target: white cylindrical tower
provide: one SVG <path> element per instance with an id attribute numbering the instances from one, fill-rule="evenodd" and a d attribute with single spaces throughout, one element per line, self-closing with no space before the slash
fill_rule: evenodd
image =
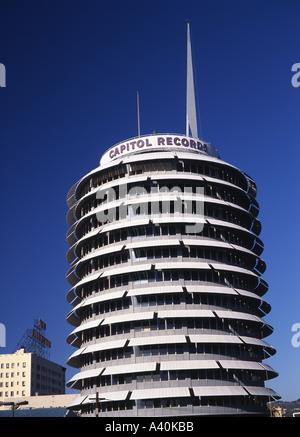
<path id="1" fill-rule="evenodd" d="M 272 389 L 265 387 L 265 382 L 278 374 L 263 360 L 276 352 L 264 339 L 273 331 L 263 318 L 271 309 L 263 297 L 269 287 L 261 276 L 266 268 L 261 256 L 263 244 L 259 237 L 261 226 L 257 218 L 259 207 L 256 199 L 256 185 L 248 175 L 220 159 L 217 150 L 208 143 L 185 136 L 164 134 L 137 137 L 113 146 L 102 157 L 99 166 L 81 179 L 69 192 L 67 221 L 70 227 L 67 237 L 70 248 L 66 257 L 71 266 L 67 276 L 71 287 L 66 298 L 73 307 L 66 319 L 74 328 L 66 340 L 76 348 L 67 363 L 79 370 L 67 384 L 81 390 L 81 395 L 71 407 L 80 409 L 83 416 L 129 416 L 266 415 L 268 402 L 279 397 Z"/>

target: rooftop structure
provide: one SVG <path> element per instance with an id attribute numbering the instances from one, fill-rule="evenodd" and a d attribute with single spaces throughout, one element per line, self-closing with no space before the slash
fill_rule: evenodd
<path id="1" fill-rule="evenodd" d="M 31 352 L 44 358 L 50 359 L 50 353 L 51 343 L 45 336 L 46 327 L 46 323 L 40 319 L 36 319 L 34 322 L 34 327 L 31 329 L 27 329 L 23 335 L 15 349 L 15 351 L 20 350 L 18 349 L 23 349 L 27 352 Z"/>

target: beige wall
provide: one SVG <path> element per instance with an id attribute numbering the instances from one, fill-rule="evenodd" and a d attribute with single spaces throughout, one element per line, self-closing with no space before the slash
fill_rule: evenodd
<path id="1" fill-rule="evenodd" d="M 41 408 L 62 407 L 66 407 L 76 398 L 80 396 L 80 394 L 65 394 L 63 395 L 56 395 L 34 396 L 29 396 L 18 398 L 6 398 L 4 402 L 15 401 L 13 402 L 24 401 L 28 401 L 28 404 L 19 407 L 20 409 L 33 408 Z M 0 406 L 0 409 L 10 409 L 10 406 Z"/>
<path id="2" fill-rule="evenodd" d="M 44 358 L 32 353 L 26 353 L 23 348 L 12 354 L 0 354 L 0 401 L 5 401 L 9 398 L 14 398 L 38 395 L 56 395 L 65 393 L 65 368 Z"/>
<path id="3" fill-rule="evenodd" d="M 5 401 L 9 397 L 19 397 L 30 396 L 31 384 L 31 365 L 32 355 L 25 353 L 22 349 L 13 354 L 8 354 L 0 355 L 0 401 Z"/>

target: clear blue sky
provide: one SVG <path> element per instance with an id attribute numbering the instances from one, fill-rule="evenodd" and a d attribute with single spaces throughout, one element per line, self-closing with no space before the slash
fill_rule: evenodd
<path id="1" fill-rule="evenodd" d="M 73 350 L 64 340 L 72 328 L 64 319 L 71 308 L 64 298 L 70 286 L 64 276 L 69 267 L 66 260 L 66 195 L 70 187 L 85 174 L 97 166 L 102 153 L 115 143 L 137 135 L 136 90 L 140 90 L 141 132 L 146 134 L 154 132 L 185 133 L 186 19 L 190 19 L 196 78 L 197 103 L 201 116 L 202 138 L 217 147 L 222 158 L 250 174 L 258 185 L 258 201 L 261 207 L 260 217 L 263 227 L 261 237 L 265 245 L 263 257 L 267 264 L 267 270 L 263 277 L 271 287 L 265 298 L 273 307 L 266 319 L 274 328 L 274 333 L 266 340 L 277 349 L 277 354 L 266 362 L 279 372 L 279 377 L 268 384 L 286 400 L 300 399 L 300 349 L 292 346 L 292 325 L 300 322 L 299 265 L 299 200 L 300 89 L 291 85 L 292 65 L 300 61 L 300 0 L 205 0 L 71 1 L 2 0 L 0 7 L 0 62 L 6 66 L 7 88 L 0 88 L 1 203 L 1 283 L 0 322 L 6 325 L 6 348 L 0 348 L 1 353 L 11 353 L 27 328 L 32 327 L 33 319 L 41 317 L 47 324 L 46 336 L 52 341 L 51 359 L 63 365 Z M 77 371 L 67 367 L 67 380 Z"/>

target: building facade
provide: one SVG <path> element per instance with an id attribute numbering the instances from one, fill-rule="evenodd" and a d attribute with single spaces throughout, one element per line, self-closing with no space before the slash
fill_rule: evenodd
<path id="1" fill-rule="evenodd" d="M 5 398 L 5 404 L 0 406 L 0 419 L 3 417 L 69 417 L 74 417 L 73 412 L 67 408 L 70 403 L 74 401 L 79 394 L 59 394 L 57 395 L 27 396 L 9 398 Z M 11 405 L 12 401 L 16 405 Z"/>
<path id="2" fill-rule="evenodd" d="M 33 353 L 27 353 L 24 349 L 20 349 L 12 354 L 0 354 L 0 401 L 6 401 L 12 398 L 21 398 L 38 395 L 65 394 L 65 368 L 42 357 Z"/>
<path id="3" fill-rule="evenodd" d="M 278 398 L 277 394 L 264 383 L 278 375 L 264 360 L 276 352 L 265 340 L 274 330 L 263 318 L 271 309 L 264 297 L 269 285 L 261 278 L 266 266 L 261 257 L 263 244 L 259 237 L 261 226 L 258 218 L 259 206 L 256 200 L 257 187 L 249 175 L 220 159 L 218 152 L 208 143 L 182 135 L 151 135 L 131 139 L 116 145 L 103 154 L 99 166 L 81 179 L 69 190 L 67 221 L 70 227 L 67 237 L 70 248 L 66 256 L 71 267 L 66 276 L 71 286 L 66 299 L 73 307 L 66 319 L 74 327 L 66 341 L 76 348 L 66 363 L 79 370 L 66 385 L 81 390 L 81 396 L 70 406 L 81 410 L 83 416 L 121 416 L 258 415 L 267 415 L 267 402 Z"/>

